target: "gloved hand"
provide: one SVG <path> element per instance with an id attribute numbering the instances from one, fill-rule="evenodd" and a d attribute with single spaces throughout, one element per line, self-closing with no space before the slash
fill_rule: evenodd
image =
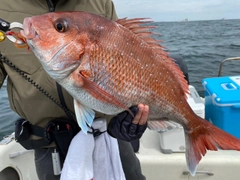
<path id="1" fill-rule="evenodd" d="M 107 130 L 109 134 L 110 135 L 115 138 L 126 141 L 130 142 L 137 139 L 140 139 L 147 127 L 147 123 L 143 124 L 145 125 L 133 124 L 132 122 L 134 118 L 128 111 L 124 111 L 111 119 L 110 123 L 108 125 L 108 130 Z M 136 106 L 134 106 L 130 108 L 135 117 L 136 113 L 137 115 L 138 109 Z"/>

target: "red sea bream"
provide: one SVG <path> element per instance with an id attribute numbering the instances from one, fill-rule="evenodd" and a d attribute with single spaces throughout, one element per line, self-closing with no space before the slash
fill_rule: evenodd
<path id="1" fill-rule="evenodd" d="M 94 110 L 98 111 L 105 114 L 113 115 L 125 110 L 134 105 L 141 103 L 149 105 L 149 122 L 163 119 L 175 121 L 183 126 L 186 140 L 186 158 L 188 167 L 192 175 L 195 175 L 197 166 L 202 157 L 206 154 L 207 150 L 227 149 L 240 150 L 240 141 L 236 138 L 219 129 L 195 114 L 186 101 L 186 95 L 188 92 L 188 85 L 181 71 L 156 40 L 151 37 L 151 26 L 142 26 L 145 20 L 140 18 L 136 19 L 121 19 L 114 21 L 96 15 L 83 12 L 59 12 L 46 14 L 39 16 L 31 17 L 24 19 L 24 29 L 22 33 L 31 49 L 35 54 L 48 74 L 60 84 L 73 96 L 75 104 L 75 109 L 79 124 L 86 133 L 86 123 L 90 125 L 94 118 Z"/>

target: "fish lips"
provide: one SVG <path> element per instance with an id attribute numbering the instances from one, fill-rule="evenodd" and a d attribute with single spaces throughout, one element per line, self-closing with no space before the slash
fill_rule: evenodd
<path id="1" fill-rule="evenodd" d="M 27 39 L 28 40 L 36 38 L 39 38 L 40 40 L 40 36 L 39 35 L 33 26 L 32 21 L 31 23 L 31 18 L 25 18 L 23 24 L 23 30 L 20 31 L 21 35 Z"/>

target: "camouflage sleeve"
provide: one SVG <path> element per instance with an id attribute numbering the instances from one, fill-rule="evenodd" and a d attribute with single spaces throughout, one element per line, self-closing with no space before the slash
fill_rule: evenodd
<path id="1" fill-rule="evenodd" d="M 5 79 L 7 75 L 6 71 L 5 70 L 1 61 L 0 62 L 0 88 L 1 88 Z"/>
<path id="2" fill-rule="evenodd" d="M 106 17 L 113 20 L 117 20 L 118 19 L 115 8 L 114 4 L 111 0 L 107 0 L 105 10 L 106 8 Z"/>

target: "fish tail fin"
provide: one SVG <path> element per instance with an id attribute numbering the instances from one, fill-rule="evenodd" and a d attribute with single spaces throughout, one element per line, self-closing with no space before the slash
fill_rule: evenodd
<path id="1" fill-rule="evenodd" d="M 201 122 L 198 127 L 195 127 L 195 129 L 191 131 L 192 130 L 189 131 L 185 130 L 186 148 L 186 159 L 189 170 L 192 176 L 194 176 L 196 172 L 197 166 L 204 155 L 206 154 L 207 150 L 217 151 L 218 149 L 219 148 L 225 150 L 236 150 L 240 151 L 240 140 L 224 131 L 218 128 L 200 117 L 197 118 L 202 121 Z"/>

